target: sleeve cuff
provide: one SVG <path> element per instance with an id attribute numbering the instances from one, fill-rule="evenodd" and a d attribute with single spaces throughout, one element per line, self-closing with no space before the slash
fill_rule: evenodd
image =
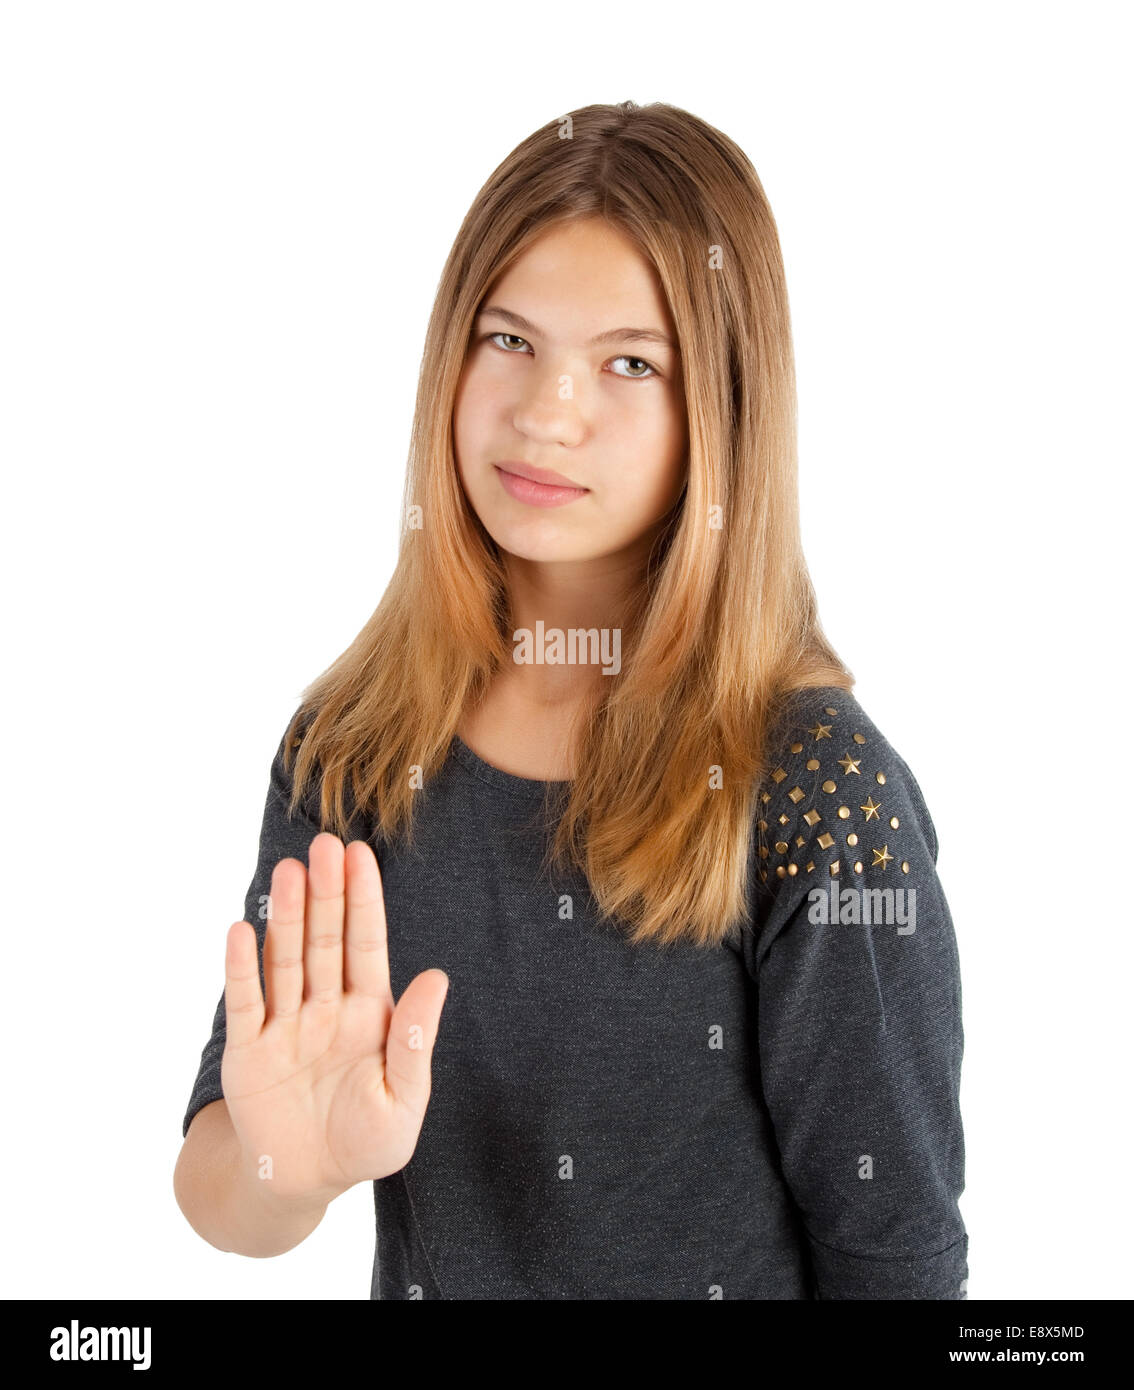
<path id="1" fill-rule="evenodd" d="M 822 1301 L 843 1300 L 962 1300 L 967 1298 L 967 1260 L 968 1238 L 967 1233 L 943 1251 L 928 1256 L 876 1257 L 856 1255 L 840 1251 L 809 1238 L 816 1285 L 816 1298 Z"/>

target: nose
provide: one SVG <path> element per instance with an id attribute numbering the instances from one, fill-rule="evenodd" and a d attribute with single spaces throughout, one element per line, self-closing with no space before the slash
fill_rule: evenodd
<path id="1" fill-rule="evenodd" d="M 524 391 L 513 412 L 513 423 L 518 432 L 540 444 L 558 443 L 568 447 L 577 447 L 585 439 L 586 427 L 580 403 L 575 394 L 576 381 L 567 371 L 553 365 L 544 370 L 531 370 Z"/>

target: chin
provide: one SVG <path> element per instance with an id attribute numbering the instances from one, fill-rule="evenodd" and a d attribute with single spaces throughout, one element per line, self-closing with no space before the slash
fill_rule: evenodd
<path id="1" fill-rule="evenodd" d="M 594 538 L 572 534 L 572 529 L 545 518 L 534 518 L 521 525 L 506 523 L 492 517 L 484 526 L 501 550 L 517 558 L 535 562 L 551 563 L 574 562 L 594 559 L 607 552 L 601 547 L 596 547 Z"/>

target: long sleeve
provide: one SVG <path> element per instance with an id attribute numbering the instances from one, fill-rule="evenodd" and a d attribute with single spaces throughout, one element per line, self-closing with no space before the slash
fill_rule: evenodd
<path id="1" fill-rule="evenodd" d="M 749 937 L 748 966 L 756 985 L 759 1070 L 785 1176 L 807 1232 L 818 1299 L 965 1299 L 968 1238 L 957 1202 L 964 1188 L 964 1141 L 958 1101 L 963 1043 L 959 960 L 952 917 L 936 869 L 937 835 L 914 775 L 848 692 L 827 688 L 807 693 L 794 709 L 785 737 L 773 743 L 775 762 L 760 798 L 753 856 L 757 930 Z"/>

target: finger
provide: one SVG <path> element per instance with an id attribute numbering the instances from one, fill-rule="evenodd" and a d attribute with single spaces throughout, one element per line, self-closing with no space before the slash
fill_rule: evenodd
<path id="1" fill-rule="evenodd" d="M 303 942 L 306 869 L 298 859 L 286 858 L 276 863 L 271 880 L 264 950 L 264 971 L 266 994 L 266 1021 L 297 1021 L 303 995 Z"/>
<path id="2" fill-rule="evenodd" d="M 343 843 L 334 835 L 324 832 L 316 836 L 309 846 L 304 941 L 304 999 L 336 1005 L 341 999 L 343 983 L 343 942 L 345 898 L 344 851 Z"/>
<path id="3" fill-rule="evenodd" d="M 392 1002 L 390 995 L 387 930 L 380 870 L 372 848 L 366 841 L 357 840 L 347 845 L 345 855 L 346 883 L 346 912 L 344 988 L 350 992 Z"/>
<path id="4" fill-rule="evenodd" d="M 449 986 L 448 977 L 440 969 L 430 969 L 416 976 L 404 992 L 392 1016 L 386 1042 L 385 1057 L 385 1083 L 394 1099 L 419 1119 L 423 1116 L 430 1096 L 432 1055 L 439 1029 L 441 1012 Z"/>
<path id="5" fill-rule="evenodd" d="M 265 1012 L 260 983 L 258 952 L 255 931 L 247 921 L 241 921 L 230 926 L 226 940 L 225 973 L 225 1012 L 227 1044 L 231 1046 L 245 1045 L 256 1040 L 263 1025 Z"/>

